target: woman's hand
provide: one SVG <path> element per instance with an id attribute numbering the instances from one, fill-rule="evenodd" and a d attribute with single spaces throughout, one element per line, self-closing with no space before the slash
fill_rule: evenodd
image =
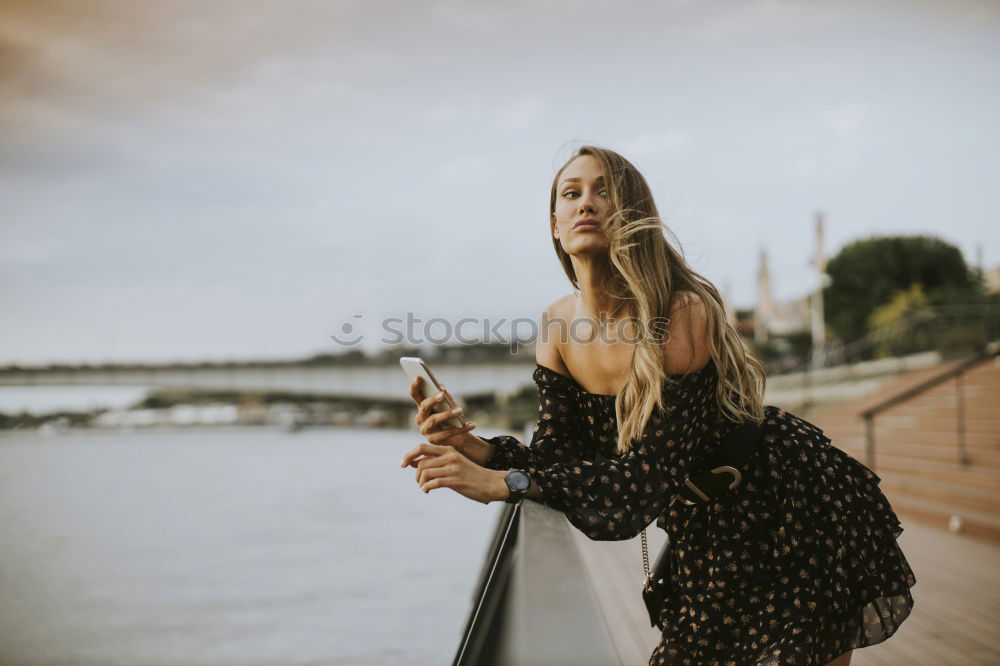
<path id="1" fill-rule="evenodd" d="M 493 501 L 506 499 L 510 494 L 505 481 L 506 471 L 486 469 L 476 464 L 450 446 L 443 446 L 424 442 L 406 454 L 400 467 L 406 467 L 414 463 L 417 468 L 416 480 L 426 494 L 434 488 L 447 487 L 470 499 L 486 504 Z M 418 456 L 424 456 L 417 461 Z"/>
<path id="2" fill-rule="evenodd" d="M 478 464 L 485 465 L 492 453 L 492 445 L 470 433 L 477 425 L 469 420 L 463 427 L 451 427 L 444 422 L 462 414 L 462 409 L 458 406 L 457 411 L 437 413 L 433 411 L 433 406 L 447 398 L 453 404 L 457 404 L 448 391 L 441 385 L 442 391 L 423 399 L 419 378 L 415 378 L 411 384 L 410 395 L 418 407 L 416 422 L 419 427 L 421 435 L 431 444 L 453 447 L 456 451 Z"/>

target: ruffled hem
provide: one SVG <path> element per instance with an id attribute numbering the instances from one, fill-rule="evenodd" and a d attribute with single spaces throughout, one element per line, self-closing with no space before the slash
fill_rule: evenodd
<path id="1" fill-rule="evenodd" d="M 775 633 L 776 639 L 764 646 L 759 646 L 750 657 L 745 651 L 723 657 L 717 650 L 683 649 L 668 629 L 664 632 L 660 643 L 650 658 L 650 665 L 678 664 L 683 666 L 710 663 L 750 663 L 760 666 L 819 666 L 827 664 L 849 651 L 881 643 L 893 635 L 912 610 L 914 598 L 908 593 L 885 598 L 879 598 L 847 617 L 827 616 L 819 620 L 805 621 L 797 625 L 786 624 L 786 631 Z"/>
<path id="2" fill-rule="evenodd" d="M 660 619 L 673 639 L 674 650 L 666 648 L 659 654 L 669 660 L 650 663 L 703 663 L 721 656 L 707 647 L 700 653 L 696 643 L 685 650 L 676 648 L 701 632 L 687 626 L 703 614 L 713 615 L 708 605 L 721 586 L 747 602 L 748 615 L 741 615 L 738 626 L 721 627 L 721 644 L 750 646 L 744 637 L 726 635 L 756 625 L 759 636 L 768 636 L 752 654 L 744 652 L 734 658 L 737 663 L 784 664 L 825 664 L 851 649 L 879 643 L 891 636 L 910 612 L 914 602 L 909 590 L 917 581 L 897 542 L 904 528 L 879 486 L 881 479 L 871 469 L 831 444 L 821 429 L 777 408 L 769 407 L 763 446 L 746 462 L 743 487 L 713 502 L 688 507 L 677 503 L 659 523 L 670 536 L 671 589 Z M 785 590 L 790 601 L 779 606 L 774 591 Z"/>

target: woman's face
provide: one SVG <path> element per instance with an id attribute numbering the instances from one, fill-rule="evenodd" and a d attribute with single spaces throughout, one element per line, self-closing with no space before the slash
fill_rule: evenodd
<path id="1" fill-rule="evenodd" d="M 574 159 L 562 172 L 557 183 L 555 210 L 553 214 L 553 236 L 560 241 L 564 250 L 571 255 L 588 254 L 608 249 L 604 230 L 610 211 L 609 189 L 599 162 L 594 156 L 584 155 Z"/>

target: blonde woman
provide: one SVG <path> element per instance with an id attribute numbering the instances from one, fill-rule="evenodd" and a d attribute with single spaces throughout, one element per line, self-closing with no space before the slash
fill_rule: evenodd
<path id="1" fill-rule="evenodd" d="M 422 400 L 416 385 L 411 388 L 425 442 L 405 455 L 401 467 L 416 467 L 416 480 L 424 492 L 446 487 L 479 502 L 533 499 L 565 513 L 573 525 L 594 540 L 629 540 L 654 522 L 668 533 L 669 589 L 659 619 L 664 634 L 648 663 L 696 665 L 719 664 L 849 664 L 852 650 L 885 641 L 912 611 L 915 577 L 895 539 L 903 531 L 873 472 L 830 442 L 817 427 L 763 401 L 765 373 L 726 318 L 718 290 L 690 268 L 666 236 L 646 180 L 627 159 L 610 150 L 585 145 L 557 172 L 551 188 L 550 226 L 554 249 L 575 292 L 555 301 L 543 314 L 533 377 L 540 394 L 539 420 L 528 448 L 509 435 L 484 440 L 470 433 L 474 423 L 458 430 L 442 424 L 447 415 L 431 415 L 436 396 Z M 706 501 L 677 501 L 688 477 L 702 471 L 725 437 L 746 421 L 759 424 L 763 434 L 740 470 L 741 484 Z"/>

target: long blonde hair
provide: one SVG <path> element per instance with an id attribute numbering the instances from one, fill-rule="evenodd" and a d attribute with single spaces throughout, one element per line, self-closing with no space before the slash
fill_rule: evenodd
<path id="1" fill-rule="evenodd" d="M 618 454 L 624 454 L 640 438 L 653 411 L 664 409 L 663 392 L 664 382 L 673 380 L 664 370 L 663 332 L 653 329 L 669 315 L 678 291 L 693 291 L 707 307 L 709 344 L 718 376 L 716 399 L 722 416 L 733 421 L 762 421 L 764 413 L 763 397 L 766 379 L 762 364 L 749 352 L 746 344 L 726 318 L 722 299 L 715 287 L 686 263 L 682 253 L 667 240 L 668 235 L 679 249 L 677 238 L 661 221 L 648 184 L 635 166 L 617 152 L 585 144 L 560 168 L 553 179 L 550 201 L 550 224 L 554 225 L 558 180 L 564 169 L 577 157 L 590 155 L 600 163 L 606 179 L 611 209 L 606 229 L 609 263 L 601 288 L 608 294 L 631 304 L 638 330 L 632 363 L 616 400 L 616 415 L 619 423 Z M 572 285 L 580 290 L 570 255 L 564 251 L 559 240 L 553 237 L 555 251 Z"/>

